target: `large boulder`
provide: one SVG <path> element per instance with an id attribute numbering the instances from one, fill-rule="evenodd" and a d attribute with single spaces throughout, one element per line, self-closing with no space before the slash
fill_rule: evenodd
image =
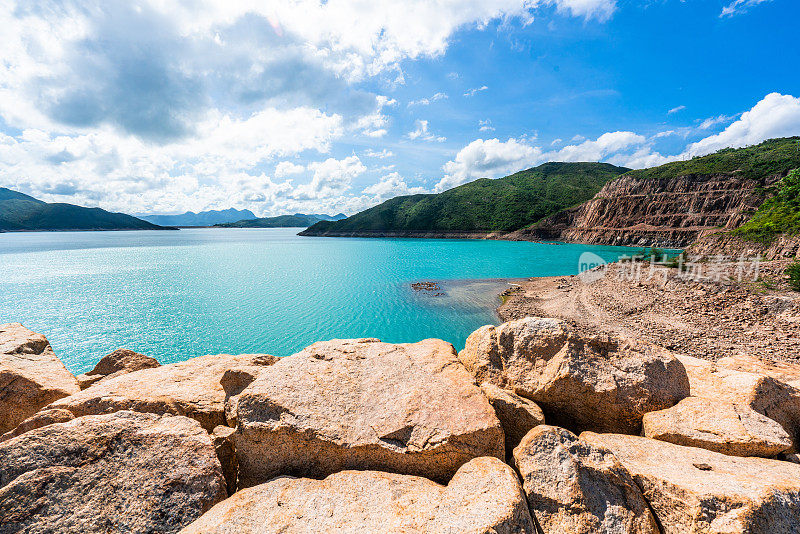
<path id="1" fill-rule="evenodd" d="M 56 400 L 78 392 L 79 388 L 76 379 L 56 356 L 49 343 L 45 337 L 26 328 L 19 323 L 0 324 L 0 434 L 8 432 L 47 405 Z"/>
<path id="2" fill-rule="evenodd" d="M 699 448 L 682 446 L 637 436 L 584 432 L 579 438 L 594 445 L 607 447 L 629 471 L 647 500 L 666 534 L 702 533 L 715 534 L 753 534 L 757 533 L 786 534 L 797 532 L 800 524 L 800 466 L 789 462 L 759 458 L 747 458 L 725 455 Z"/>
<path id="3" fill-rule="evenodd" d="M 793 387 L 769 375 L 736 370 L 721 366 L 713 362 L 683 355 L 678 357 L 688 374 L 692 396 L 746 405 L 761 414 L 779 423 L 792 438 L 793 443 L 792 452 L 796 452 L 800 443 L 800 390 Z"/>
<path id="4" fill-rule="evenodd" d="M 715 361 L 716 366 L 733 370 L 754 373 L 769 376 L 800 390 L 800 364 L 795 362 L 766 359 L 762 359 L 755 356 L 743 354 L 735 354 L 737 355 L 723 357 Z"/>
<path id="5" fill-rule="evenodd" d="M 51 404 L 48 408 L 62 408 L 70 411 L 78 417 L 127 410 L 148 413 L 182 415 L 196 419 L 209 433 L 218 425 L 227 425 L 225 407 L 231 396 L 240 393 L 242 384 L 238 384 L 236 389 L 226 391 L 222 379 L 226 372 L 233 370 L 253 381 L 263 369 L 275 362 L 277 358 L 269 355 L 253 354 L 232 355 L 223 354 L 203 356 L 177 363 L 141 370 L 104 380 L 82 391 Z"/>
<path id="6" fill-rule="evenodd" d="M 530 431 L 514 451 L 514 461 L 522 479 L 530 510 L 545 534 L 588 534 L 595 533 L 620 534 L 637 533 L 658 534 L 658 528 L 645 500 L 631 476 L 608 449 L 579 440 L 577 436 L 565 429 L 542 424 Z"/>
<path id="7" fill-rule="evenodd" d="M 521 440 L 532 428 L 545 423 L 545 418 L 541 408 L 532 401 L 524 398 L 487 382 L 481 385 L 481 389 L 494 409 L 497 416 L 503 428 L 505 436 L 505 450 L 508 458 L 513 450 Z"/>
<path id="8" fill-rule="evenodd" d="M 683 445 L 703 448 L 725 454 L 739 456 L 749 456 L 772 457 L 789 449 L 793 445 L 790 436 L 778 423 L 742 404 L 695 397 L 689 397 L 670 408 L 645 414 L 643 421 L 643 432 L 646 437 Z"/>
<path id="9" fill-rule="evenodd" d="M 238 426 L 234 437 L 239 463 L 239 486 L 244 487 L 261 483 L 281 474 L 319 478 L 344 469 L 371 469 L 424 476 L 442 482 L 449 480 L 460 466 L 475 457 L 486 456 L 504 457 L 503 431 L 493 409 L 458 359 L 452 345 L 440 340 L 427 340 L 412 344 L 387 344 L 374 339 L 326 341 L 314 344 L 297 354 L 282 358 L 242 392 L 238 401 Z"/>
<path id="10" fill-rule="evenodd" d="M 651 344 L 607 334 L 581 335 L 561 320 L 529 317 L 495 326 L 484 326 L 470 335 L 459 358 L 474 375 L 478 383 L 489 382 L 533 400 L 542 407 L 549 423 L 568 428 L 639 434 L 641 427 L 643 413 L 670 407 L 689 394 L 689 382 L 682 365 L 670 352 Z"/>
<path id="11" fill-rule="evenodd" d="M 121 348 L 116 350 L 101 358 L 94 368 L 86 374 L 78 375 L 76 378 L 81 389 L 85 389 L 90 386 L 102 380 L 128 373 L 144 369 L 159 367 L 159 362 L 153 358 L 135 352 L 128 349 Z"/>
<path id="12" fill-rule="evenodd" d="M 197 422 L 187 418 L 128 412 L 119 412 L 111 415 L 81 417 L 66 423 L 54 424 L 33 430 L 0 444 L 0 532 L 62 533 L 67 532 L 95 533 L 120 532 L 132 533 L 177 532 L 226 497 L 225 482 L 209 437 Z"/>
<path id="13" fill-rule="evenodd" d="M 327 532 L 399 532 L 433 534 L 474 533 L 515 534 L 536 533 L 516 476 L 511 468 L 494 458 L 484 457 L 472 460 L 461 467 L 446 487 L 421 477 L 372 471 L 344 471 L 333 474 L 322 480 L 303 478 L 279 477 L 267 483 L 240 491 L 216 506 L 184 530 L 182 534 L 246 533 L 261 534 L 296 532 L 320 533 Z"/>
<path id="14" fill-rule="evenodd" d="M 5 441 L 12 438 L 34 429 L 56 423 L 61 423 L 69 421 L 75 418 L 73 413 L 64 409 L 55 408 L 53 409 L 43 409 L 25 420 L 12 430 L 0 436 L 0 442 Z"/>

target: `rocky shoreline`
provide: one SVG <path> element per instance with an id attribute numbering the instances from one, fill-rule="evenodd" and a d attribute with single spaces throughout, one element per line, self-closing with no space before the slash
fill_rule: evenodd
<path id="1" fill-rule="evenodd" d="M 291 356 L 278 359 L 265 354 L 209 355 L 167 365 L 123 348 L 102 358 L 91 372 L 74 378 L 61 363 L 45 338 L 15 322 L 0 327 L 0 532 L 98 532 L 268 533 L 289 532 L 563 533 L 790 533 L 800 526 L 800 381 L 800 365 L 784 362 L 780 367 L 758 359 L 699 359 L 611 329 L 586 328 L 555 318 L 527 317 L 475 330 L 459 354 L 449 343 L 433 339 L 407 344 L 388 344 L 372 338 L 318 342 Z"/>
<path id="2" fill-rule="evenodd" d="M 616 263 L 607 265 L 598 279 L 579 276 L 531 278 L 508 290 L 502 295 L 503 303 L 496 309 L 500 318 L 505 321 L 531 316 L 555 317 L 566 321 L 578 329 L 589 332 L 599 329 L 644 340 L 689 356 L 712 360 L 756 357 L 764 361 L 800 363 L 800 295 L 788 287 L 784 272 L 791 260 L 780 260 L 744 263 L 729 260 L 721 263 L 698 263 L 690 269 L 705 269 L 705 276 L 671 267 L 640 262 L 636 265 Z"/>

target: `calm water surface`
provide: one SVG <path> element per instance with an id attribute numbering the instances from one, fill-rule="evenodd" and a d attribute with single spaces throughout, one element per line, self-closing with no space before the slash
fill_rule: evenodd
<path id="1" fill-rule="evenodd" d="M 317 238 L 295 236 L 298 229 L 186 229 L 181 231 L 10 233 L 0 234 L 0 322 L 19 322 L 47 336 L 60 358 L 74 374 L 90 370 L 102 355 L 123 346 L 170 363 L 202 354 L 264 352 L 284 357 L 313 342 L 330 338 L 377 337 L 390 342 L 411 342 L 431 337 L 443 338 L 461 349 L 468 334 L 481 325 L 499 322 L 494 312 L 503 282 L 468 283 L 463 281 L 576 274 L 580 254 L 588 249 L 608 261 L 632 252 L 629 248 L 494 241 L 456 240 Z M 412 292 L 410 282 L 441 279 L 444 296 Z"/>

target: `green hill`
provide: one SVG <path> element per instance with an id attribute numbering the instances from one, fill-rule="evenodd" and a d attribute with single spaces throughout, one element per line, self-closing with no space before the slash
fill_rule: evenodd
<path id="1" fill-rule="evenodd" d="M 298 214 L 270 217 L 240 220 L 235 222 L 215 224 L 214 227 L 237 228 L 257 228 L 308 227 L 320 221 L 336 221 L 346 218 L 343 214 L 332 216 L 317 214 L 302 214 Z"/>
<path id="2" fill-rule="evenodd" d="M 775 186 L 775 195 L 765 201 L 749 221 L 732 232 L 733 234 L 750 241 L 769 243 L 780 234 L 797 235 L 800 231 L 800 170 L 794 170 L 785 177 Z"/>
<path id="3" fill-rule="evenodd" d="M 768 140 L 756 145 L 740 148 L 727 148 L 712 154 L 697 157 L 684 161 L 678 161 L 647 169 L 629 171 L 625 174 L 638 178 L 668 179 L 695 174 L 710 174 L 736 173 L 744 178 L 757 179 L 767 176 L 786 174 L 800 165 L 800 137 L 788 137 Z"/>
<path id="4" fill-rule="evenodd" d="M 416 234 L 510 232 L 531 224 L 549 215 L 592 198 L 606 182 L 630 169 L 604 163 L 548 163 L 499 179 L 480 179 L 438 194 L 422 194 L 397 197 L 340 221 L 316 223 L 299 235 L 370 235 L 393 234 L 412 235 Z"/>
<path id="5" fill-rule="evenodd" d="M 98 208 L 88 208 L 62 203 L 47 203 L 21 193 L 5 188 L 0 188 L 0 231 L 95 230 L 151 230 L 168 229 L 122 213 L 114 213 Z"/>

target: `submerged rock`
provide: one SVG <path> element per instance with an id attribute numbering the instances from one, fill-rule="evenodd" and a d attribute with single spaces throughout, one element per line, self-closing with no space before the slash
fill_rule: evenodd
<path id="1" fill-rule="evenodd" d="M 513 450 L 521 440 L 532 428 L 545 423 L 545 417 L 538 405 L 531 401 L 487 382 L 481 385 L 481 389 L 491 404 L 504 430 L 506 454 L 509 458 Z"/>
<path id="2" fill-rule="evenodd" d="M 241 487 L 252 486 L 283 474 L 320 478 L 344 469 L 372 469 L 423 476 L 442 482 L 449 480 L 460 466 L 475 457 L 484 456 L 504 457 L 503 431 L 491 405 L 458 360 L 452 345 L 440 340 L 427 340 L 412 344 L 387 344 L 374 339 L 326 341 L 314 344 L 297 354 L 280 359 L 240 394 L 238 402 L 238 427 L 234 436 L 239 464 L 239 483 Z"/>
<path id="3" fill-rule="evenodd" d="M 122 410 L 162 414 L 182 415 L 196 419 L 209 433 L 214 427 L 226 424 L 225 406 L 229 396 L 220 381 L 226 372 L 232 370 L 248 375 L 252 381 L 265 368 L 278 359 L 269 355 L 252 354 L 232 355 L 223 354 L 202 356 L 181 362 L 138 371 L 107 379 L 71 396 L 55 402 L 48 407 L 67 409 L 77 416 L 101 414 Z"/>
<path id="4" fill-rule="evenodd" d="M 56 356 L 49 343 L 45 337 L 26 328 L 19 323 L 0 324 L 0 434 L 8 432 L 33 415 L 43 407 L 56 400 L 78 392 L 79 388 L 76 379 Z"/>
<path id="5" fill-rule="evenodd" d="M 144 369 L 159 367 L 159 362 L 153 358 L 123 348 L 118 349 L 103 357 L 92 370 L 85 374 L 80 375 L 76 377 L 81 389 L 85 389 L 94 384 L 103 380 L 124 374 Z"/>
<path id="6" fill-rule="evenodd" d="M 511 468 L 494 458 L 484 457 L 471 460 L 459 469 L 446 487 L 421 477 L 372 471 L 343 471 L 332 474 L 321 480 L 302 478 L 280 477 L 266 483 L 240 491 L 216 506 L 184 530 L 182 534 L 205 534 L 243 532 L 264 534 L 294 532 L 322 533 L 327 532 L 363 532 L 454 533 L 534 534 L 535 530 L 516 475 Z"/>
<path id="7" fill-rule="evenodd" d="M 56 424 L 33 430 L 0 444 L 0 531 L 48 533 L 78 532 L 85 533 L 126 532 L 131 533 L 176 532 L 226 497 L 224 478 L 209 437 L 198 423 L 188 418 L 126 412 L 107 415 L 82 417 L 66 423 Z"/>
<path id="8" fill-rule="evenodd" d="M 767 533 L 773 534 L 797 532 L 800 521 L 800 465 L 776 460 L 730 456 L 698 448 L 676 445 L 643 437 L 585 432 L 579 438 L 596 446 L 607 447 L 630 472 L 655 514 L 665 534 L 704 533 L 744 534 Z"/>
<path id="9" fill-rule="evenodd" d="M 583 441 L 567 430 L 542 424 L 530 431 L 513 452 L 515 464 L 523 480 L 523 486 L 531 512 L 545 533 L 577 534 L 604 533 L 610 534 L 637 533 L 658 534 L 658 528 L 642 494 L 629 473 L 607 448 L 593 445 Z"/>
<path id="10" fill-rule="evenodd" d="M 641 419 L 645 413 L 670 407 L 689 394 L 689 382 L 684 368 L 671 353 L 655 345 L 610 335 L 581 336 L 561 320 L 528 317 L 496 326 L 484 326 L 470 335 L 459 358 L 480 383 L 487 381 L 533 400 L 542 407 L 549 422 L 570 428 L 638 434 L 641 428 Z"/>
<path id="11" fill-rule="evenodd" d="M 792 452 L 796 452 L 800 443 L 800 390 L 770 376 L 758 373 L 744 372 L 723 367 L 709 361 L 687 356 L 678 356 L 689 376 L 691 396 L 742 404 L 748 406 L 757 412 L 779 423 L 791 437 L 793 442 Z"/>
<path id="12" fill-rule="evenodd" d="M 703 448 L 725 454 L 737 456 L 749 456 L 772 457 L 789 449 L 793 445 L 790 436 L 778 423 L 744 405 L 696 397 L 688 397 L 671 408 L 645 414 L 643 421 L 643 432 L 646 437 L 683 445 Z"/>

